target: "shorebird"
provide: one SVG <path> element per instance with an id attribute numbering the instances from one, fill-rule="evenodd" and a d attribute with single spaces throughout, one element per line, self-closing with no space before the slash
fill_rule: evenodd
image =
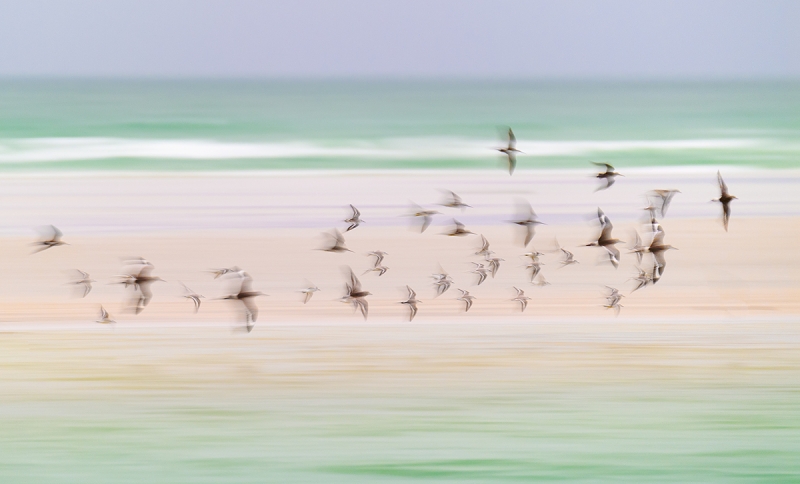
<path id="1" fill-rule="evenodd" d="M 665 232 L 660 227 L 658 232 L 656 232 L 650 245 L 647 251 L 654 255 L 655 265 L 652 277 L 652 282 L 655 284 L 662 277 L 666 264 L 665 256 L 664 252 L 670 249 L 678 249 L 668 244 L 664 244 L 664 240 Z"/>
<path id="2" fill-rule="evenodd" d="M 440 212 L 433 210 L 427 210 L 420 206 L 415 203 L 411 202 L 411 211 L 410 216 L 418 218 L 422 218 L 422 223 L 420 233 L 422 233 L 428 228 L 432 221 L 432 216 L 436 214 L 440 214 Z"/>
<path id="3" fill-rule="evenodd" d="M 720 173 L 718 170 L 717 177 L 719 186 L 721 194 L 719 198 L 711 201 L 713 201 L 721 203 L 723 211 L 723 222 L 726 233 L 728 229 L 728 224 L 730 216 L 730 201 L 738 198 L 729 194 L 727 185 L 722 178 Z"/>
<path id="4" fill-rule="evenodd" d="M 524 295 L 524 291 L 516 287 L 514 287 L 517 293 L 516 297 L 512 299 L 512 301 L 516 301 L 520 303 L 521 305 L 521 311 L 524 312 L 527 306 L 527 302 L 532 298 L 530 298 Z"/>
<path id="5" fill-rule="evenodd" d="M 537 260 L 536 262 L 532 262 L 526 265 L 524 269 L 532 271 L 531 272 L 530 279 L 532 283 L 536 277 L 539 273 L 540 272 L 542 263 Z"/>
<path id="6" fill-rule="evenodd" d="M 372 251 L 367 254 L 369 256 L 374 256 L 376 259 L 374 263 L 375 267 L 381 264 L 385 256 L 390 254 L 379 250 L 376 251 Z"/>
<path id="7" fill-rule="evenodd" d="M 141 264 L 141 269 L 137 272 L 129 274 L 132 278 L 125 282 L 126 287 L 131 283 L 140 293 L 135 309 L 135 313 L 138 314 L 148 305 L 153 296 L 151 288 L 151 284 L 157 281 L 167 282 L 159 277 L 151 275 L 154 268 L 153 264 L 148 263 L 144 264 Z"/>
<path id="8" fill-rule="evenodd" d="M 635 277 L 628 280 L 633 280 L 637 282 L 636 286 L 631 292 L 635 292 L 635 291 L 644 287 L 653 282 L 652 275 L 646 271 L 642 270 L 641 268 L 637 268 L 639 274 Z"/>
<path id="9" fill-rule="evenodd" d="M 488 258 L 492 253 L 492 252 L 489 248 L 490 245 L 488 241 L 482 233 L 481 236 L 481 246 L 477 252 L 475 252 L 475 255 L 483 255 Z"/>
<path id="10" fill-rule="evenodd" d="M 345 241 L 343 235 L 337 230 L 339 229 L 334 229 L 333 233 L 325 233 L 327 236 L 332 238 L 332 245 L 321 249 L 320 250 L 331 252 L 335 252 L 339 253 L 344 252 L 354 252 L 345 246 Z"/>
<path id="11" fill-rule="evenodd" d="M 454 281 L 450 277 L 448 273 L 440 266 L 440 273 L 433 275 L 434 281 L 434 287 L 436 285 L 437 297 L 445 293 L 450 287 Z"/>
<path id="12" fill-rule="evenodd" d="M 199 310 L 199 308 L 201 303 L 200 299 L 205 297 L 196 293 L 189 288 L 183 283 L 179 281 L 183 287 L 186 293 L 183 297 L 191 300 L 194 304 L 196 314 Z"/>
<path id="13" fill-rule="evenodd" d="M 596 191 L 607 189 L 614 184 L 616 176 L 624 176 L 619 173 L 614 171 L 614 167 L 611 165 L 606 163 L 602 163 L 590 162 L 597 166 L 605 167 L 607 171 L 596 174 L 597 178 L 605 181 L 605 186 L 602 185 L 595 190 Z"/>
<path id="14" fill-rule="evenodd" d="M 38 246 L 40 247 L 32 252 L 33 253 L 40 252 L 53 247 L 64 245 L 70 245 L 61 240 L 63 234 L 58 228 L 53 225 L 49 225 L 50 237 L 33 243 L 34 246 Z"/>
<path id="15" fill-rule="evenodd" d="M 449 232 L 445 233 L 445 235 L 450 236 L 463 236 L 467 235 L 474 234 L 473 232 L 466 230 L 465 226 L 459 222 L 455 219 L 453 219 L 453 223 L 455 224 L 455 228 Z"/>
<path id="16" fill-rule="evenodd" d="M 454 192 L 449 190 L 445 192 L 450 195 L 440 205 L 451 208 L 459 208 L 463 211 L 467 208 L 472 208 L 471 206 L 466 204 L 462 201 L 461 197 Z"/>
<path id="17" fill-rule="evenodd" d="M 402 304 L 405 304 L 409 306 L 410 312 L 410 316 L 409 321 L 413 321 L 414 318 L 417 313 L 417 304 L 423 302 L 416 299 L 416 293 L 407 285 L 406 287 L 408 291 L 408 296 L 407 300 L 399 302 Z"/>
<path id="18" fill-rule="evenodd" d="M 597 210 L 597 214 L 601 227 L 601 232 L 597 240 L 585 245 L 585 246 L 602 247 L 608 252 L 610 262 L 616 268 L 618 267 L 620 259 L 620 252 L 614 245 L 623 241 L 611 237 L 613 226 L 609 219 L 599 207 Z"/>
<path id="19" fill-rule="evenodd" d="M 487 278 L 488 271 L 483 264 L 479 263 L 471 262 L 476 266 L 475 270 L 469 272 L 479 275 L 477 285 L 479 285 L 486 280 L 486 276 Z"/>
<path id="20" fill-rule="evenodd" d="M 608 304 L 613 306 L 617 304 L 621 299 L 623 295 L 619 293 L 618 289 L 614 288 L 610 286 L 605 286 L 610 292 L 608 296 L 606 296 Z"/>
<path id="21" fill-rule="evenodd" d="M 361 283 L 350 268 L 348 268 L 349 274 L 349 281 L 346 285 L 346 295 L 339 299 L 345 302 L 349 302 L 353 304 L 354 308 L 360 310 L 365 320 L 367 319 L 368 313 L 368 304 L 365 297 L 371 295 L 371 293 L 362 289 Z"/>
<path id="22" fill-rule="evenodd" d="M 360 211 L 354 206 L 350 203 L 350 207 L 352 211 L 352 216 L 349 218 L 343 221 L 350 224 L 346 231 L 350 231 L 358 227 L 360 224 L 366 222 L 360 218 Z"/>
<path id="23" fill-rule="evenodd" d="M 508 163 L 509 175 L 513 175 L 514 170 L 516 166 L 516 153 L 522 153 L 520 150 L 516 149 L 516 138 L 511 128 L 508 128 L 508 143 L 507 147 L 502 148 L 498 148 L 497 151 L 504 153 L 507 157 Z"/>
<path id="24" fill-rule="evenodd" d="M 461 289 L 456 289 L 462 293 L 461 297 L 460 297 L 456 299 L 465 302 L 465 312 L 468 312 L 471 307 L 472 307 L 473 301 L 475 297 L 470 295 L 468 291 L 465 291 Z"/>
<path id="25" fill-rule="evenodd" d="M 315 285 L 307 282 L 307 287 L 301 290 L 300 292 L 304 294 L 303 304 L 304 303 L 305 304 L 310 300 L 313 295 L 314 292 L 317 292 L 321 290 Z"/>
<path id="26" fill-rule="evenodd" d="M 110 317 L 109 313 L 105 310 L 103 306 L 101 304 L 100 309 L 100 319 L 96 321 L 97 323 L 106 324 L 112 323 L 116 323 L 116 321 L 112 320 Z"/>
<path id="27" fill-rule="evenodd" d="M 562 265 L 562 267 L 565 266 L 573 264 L 579 263 L 578 261 L 574 259 L 574 254 L 567 250 L 563 248 L 560 248 L 560 251 L 564 254 L 565 258 L 565 259 L 561 261 Z"/>
<path id="28" fill-rule="evenodd" d="M 680 190 L 674 189 L 656 189 L 649 192 L 648 197 L 649 199 L 651 197 L 658 202 L 657 205 L 657 209 L 663 218 L 666 214 L 667 210 L 672 199 L 677 193 L 681 193 Z M 651 207 L 653 204 L 651 201 Z"/>
<path id="29" fill-rule="evenodd" d="M 498 257 L 492 257 L 488 254 L 486 254 L 485 258 L 488 263 L 488 267 L 493 279 L 499 269 L 500 263 L 505 260 Z"/>
<path id="30" fill-rule="evenodd" d="M 511 222 L 525 229 L 526 233 L 524 240 L 523 247 L 526 247 L 531 241 L 535 234 L 535 226 L 538 224 L 545 224 L 539 221 L 531 205 L 525 201 L 518 201 L 518 210 L 521 214 L 521 218 Z"/>
<path id="31" fill-rule="evenodd" d="M 78 285 L 83 285 L 83 293 L 82 297 L 86 297 L 92 289 L 92 282 L 96 282 L 95 280 L 91 279 L 88 273 L 80 270 L 76 270 L 80 275 L 78 280 L 70 282 L 69 284 Z"/>
<path id="32" fill-rule="evenodd" d="M 252 331 L 258 314 L 258 309 L 253 299 L 259 296 L 269 296 L 266 294 L 252 289 L 252 277 L 244 271 L 240 277 L 241 281 L 238 291 L 222 298 L 224 300 L 237 300 L 242 302 L 245 311 L 246 319 L 246 329 L 248 333 Z"/>

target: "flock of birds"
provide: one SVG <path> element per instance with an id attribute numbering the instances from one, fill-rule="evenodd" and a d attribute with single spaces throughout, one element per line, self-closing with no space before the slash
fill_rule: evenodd
<path id="1" fill-rule="evenodd" d="M 666 265 L 665 253 L 674 247 L 664 242 L 666 233 L 656 217 L 665 217 L 672 198 L 681 191 L 673 189 L 655 189 L 647 194 L 648 227 L 651 234 L 646 244 L 637 232 L 630 253 L 635 254 L 640 265 L 647 254 L 653 255 L 651 269 L 638 268 L 638 275 L 632 279 L 637 283 L 632 292 L 658 282 L 663 275 Z M 165 280 L 153 275 L 154 266 L 142 257 L 124 260 L 122 273 L 114 277 L 113 283 L 134 290 L 134 299 L 130 306 L 136 315 L 144 310 L 153 297 L 152 283 Z M 267 294 L 252 289 L 252 276 L 238 267 L 211 269 L 214 279 L 225 278 L 236 282 L 235 290 L 221 299 L 241 302 L 245 315 L 245 328 L 249 333 L 253 328 L 259 312 L 254 299 Z M 597 238 L 584 245 L 604 249 L 609 263 L 618 268 L 621 255 L 616 245 L 624 242 L 612 236 L 613 224 L 607 215 L 598 207 L 597 218 L 600 228 Z M 339 300 L 348 303 L 366 319 L 368 315 L 369 305 L 366 298 L 372 294 L 364 288 L 355 273 L 348 267 L 346 271 L 345 293 Z M 481 245 L 474 255 L 484 257 L 484 262 L 472 262 L 478 285 L 495 276 L 503 259 L 495 256 L 486 237 L 481 234 Z M 523 246 L 527 248 L 534 236 L 536 226 L 542 224 L 530 204 L 521 201 L 520 217 L 512 222 L 524 230 Z M 540 286 L 549 285 L 541 273 L 541 252 L 534 250 L 523 254 L 530 261 L 525 265 L 531 284 Z M 730 194 L 721 174 L 717 172 L 720 197 L 711 201 L 721 203 L 723 226 L 727 232 L 730 216 L 730 203 L 737 198 Z M 48 234 L 35 243 L 34 253 L 65 245 L 62 232 L 54 226 L 50 226 Z M 591 162 L 605 169 L 595 175 L 601 182 L 597 190 L 609 189 L 620 175 L 611 164 Z M 508 129 L 508 145 L 497 149 L 507 157 L 509 175 L 513 175 L 516 164 L 516 140 L 513 131 Z M 420 232 L 424 232 L 430 226 L 433 216 L 441 212 L 414 205 L 409 215 L 420 221 Z M 432 275 L 436 297 L 443 295 L 454 285 L 453 279 L 440 266 L 440 272 Z M 330 243 L 320 250 L 334 253 L 349 252 L 342 233 L 336 229 L 329 233 Z M 370 251 L 367 256 L 374 257 L 373 266 L 361 275 L 375 272 L 379 277 L 389 270 L 383 263 L 386 251 Z M 408 307 L 410 321 L 415 318 L 420 302 L 411 286 L 406 286 L 407 298 L 398 302 Z M 615 288 L 606 285 L 608 292 L 604 307 L 619 313 L 623 295 Z M 91 292 L 93 280 L 88 273 L 78 270 L 78 277 L 69 283 L 83 288 L 82 298 Z M 347 224 L 345 232 L 355 230 L 365 221 L 356 207 L 350 204 L 351 215 L 343 221 Z M 470 208 L 456 193 L 450 191 L 440 205 L 463 210 Z M 453 226 L 445 235 L 455 237 L 478 235 L 468 230 L 466 226 L 453 218 Z M 202 296 L 181 283 L 185 297 L 193 302 L 195 313 L 200 309 Z M 561 266 L 577 264 L 574 254 L 559 245 L 556 239 L 556 250 L 562 254 Z M 517 296 L 510 300 L 519 304 L 521 312 L 526 310 L 529 299 L 522 288 L 514 287 Z M 465 312 L 469 311 L 475 299 L 468 291 L 458 288 Z M 321 290 L 314 285 L 309 284 L 301 290 L 304 305 L 310 301 L 314 293 Z M 101 305 L 98 323 L 115 323 L 108 311 Z"/>

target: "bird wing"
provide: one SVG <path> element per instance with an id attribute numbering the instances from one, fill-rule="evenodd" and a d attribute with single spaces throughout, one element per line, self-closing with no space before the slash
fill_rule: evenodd
<path id="1" fill-rule="evenodd" d="M 51 228 L 53 233 L 52 241 L 56 241 L 60 240 L 63 235 L 63 234 L 58 228 L 51 224 Z"/>
<path id="2" fill-rule="evenodd" d="M 482 233 L 481 235 L 481 239 L 482 243 L 480 251 L 483 252 L 488 250 L 490 245 L 488 241 Z"/>
<path id="3" fill-rule="evenodd" d="M 663 245 L 665 234 L 665 233 L 661 227 L 659 226 L 657 231 L 655 233 L 651 242 L 650 247 Z"/>
<path id="4" fill-rule="evenodd" d="M 250 315 L 251 321 L 255 322 L 257 318 L 258 313 L 258 309 L 252 298 L 239 299 L 243 304 L 246 310 Z"/>
<path id="5" fill-rule="evenodd" d="M 723 221 L 726 232 L 728 229 L 728 224 L 730 216 L 730 207 L 729 203 L 723 203 Z"/>
<path id="6" fill-rule="evenodd" d="M 526 227 L 527 231 L 526 236 L 524 242 L 524 246 L 527 247 L 527 246 L 531 241 L 535 234 L 535 229 L 533 225 L 527 225 Z"/>
<path id="7" fill-rule="evenodd" d="M 416 296 L 416 294 L 414 290 L 407 285 L 408 295 L 408 300 L 411 300 L 415 298 Z"/>
<path id="8" fill-rule="evenodd" d="M 363 298 L 362 297 L 354 299 L 354 302 L 360 310 L 365 320 L 367 319 L 368 313 L 368 302 Z"/>
<path id="9" fill-rule="evenodd" d="M 432 221 L 432 217 L 429 215 L 425 215 L 423 218 L 422 228 L 421 229 L 421 233 L 425 231 L 428 228 Z"/>
<path id="10" fill-rule="evenodd" d="M 142 305 L 145 306 L 149 303 L 153 296 L 153 294 L 149 284 L 140 284 L 139 286 L 142 296 Z"/>
<path id="11" fill-rule="evenodd" d="M 92 288 L 92 284 L 87 282 L 82 284 L 84 284 L 84 292 L 82 297 L 86 297 L 90 292 Z"/>
<path id="12" fill-rule="evenodd" d="M 728 188 L 726 184 L 721 176 L 720 171 L 718 171 L 717 176 L 720 189 L 723 196 L 728 194 Z"/>
<path id="13" fill-rule="evenodd" d="M 354 219 L 360 216 L 360 212 L 359 211 L 354 205 L 350 204 L 350 208 L 352 209 L 352 218 Z"/>
<path id="14" fill-rule="evenodd" d="M 102 305 L 101 304 L 100 313 L 100 319 L 103 320 L 107 319 L 109 315 Z"/>
<path id="15" fill-rule="evenodd" d="M 466 229 L 465 228 L 465 225 L 461 223 L 455 219 L 453 219 L 454 224 L 456 225 L 456 229 L 457 231 Z"/>
<path id="16" fill-rule="evenodd" d="M 349 286 L 351 290 L 350 292 L 360 292 L 361 290 L 361 284 L 359 280 L 356 276 L 352 269 L 348 268 L 350 273 L 350 282 Z"/>
<path id="17" fill-rule="evenodd" d="M 508 148 L 511 149 L 515 149 L 516 143 L 516 138 L 511 128 L 509 128 L 508 131 Z"/>
<path id="18" fill-rule="evenodd" d="M 614 171 L 614 167 L 612 165 L 605 163 L 600 163 L 594 162 L 592 161 L 591 163 L 597 166 L 604 167 L 605 167 L 606 171 L 606 173 L 613 171 Z"/>
<path id="19" fill-rule="evenodd" d="M 345 242 L 344 238 L 340 231 L 337 230 L 339 229 L 334 229 L 334 233 L 333 236 L 336 242 L 336 245 L 340 246 L 344 246 Z"/>
<path id="20" fill-rule="evenodd" d="M 509 170 L 509 174 L 512 176 L 516 166 L 516 156 L 514 152 L 510 151 L 506 153 L 508 158 Z"/>
<path id="21" fill-rule="evenodd" d="M 517 297 L 519 297 L 524 295 L 524 291 L 514 286 L 513 288 L 515 289 L 517 293 Z"/>

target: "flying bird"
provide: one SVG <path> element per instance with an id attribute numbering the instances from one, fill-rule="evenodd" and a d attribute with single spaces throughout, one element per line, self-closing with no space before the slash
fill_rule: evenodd
<path id="1" fill-rule="evenodd" d="M 525 235 L 523 247 L 527 247 L 535 235 L 535 226 L 539 224 L 544 224 L 543 222 L 539 221 L 535 212 L 529 203 L 521 200 L 522 201 L 518 201 L 518 209 L 521 214 L 521 218 L 511 222 L 525 229 Z"/>
<path id="2" fill-rule="evenodd" d="M 343 301 L 352 303 L 355 309 L 359 309 L 366 321 L 368 314 L 368 303 L 364 297 L 371 295 L 370 292 L 363 290 L 360 282 L 353 272 L 352 269 L 348 268 L 349 274 L 349 282 L 346 283 L 346 294 L 340 299 Z"/>
<path id="3" fill-rule="evenodd" d="M 361 213 L 356 207 L 351 204 L 350 203 L 350 207 L 352 211 L 351 217 L 343 221 L 350 224 L 346 230 L 346 232 L 350 231 L 358 227 L 362 223 L 366 222 L 360 218 Z"/>
<path id="4" fill-rule="evenodd" d="M 661 217 L 665 216 L 670 203 L 676 193 L 681 193 L 680 190 L 672 189 L 656 189 L 649 192 L 649 197 L 652 197 L 654 201 L 656 201 L 655 207 L 659 212 Z M 651 201 L 651 206 L 655 205 Z"/>
<path id="5" fill-rule="evenodd" d="M 324 233 L 332 239 L 332 244 L 328 246 L 321 249 L 321 250 L 331 252 L 341 253 L 342 252 L 354 252 L 345 246 L 345 241 L 343 235 L 337 230 L 339 229 L 334 229 L 333 233 Z"/>
<path id="6" fill-rule="evenodd" d="M 482 233 L 481 236 L 481 245 L 479 249 L 475 254 L 476 255 L 483 255 L 487 257 L 489 257 L 492 253 L 493 252 L 489 249 L 490 245 L 489 241 L 486 238 Z"/>
<path id="7" fill-rule="evenodd" d="M 448 197 L 440 205 L 451 208 L 459 208 L 463 211 L 467 208 L 471 208 L 471 206 L 464 203 L 461 197 L 452 191 L 446 191 Z"/>
<path id="8" fill-rule="evenodd" d="M 409 321 L 413 321 L 414 318 L 417 313 L 417 304 L 423 302 L 416 299 L 416 293 L 407 285 L 406 287 L 408 291 L 408 298 L 404 301 L 399 302 L 402 304 L 408 305 L 410 312 L 410 316 Z"/>
<path id="9" fill-rule="evenodd" d="M 31 245 L 38 246 L 38 248 L 32 252 L 34 253 L 40 252 L 50 248 L 63 245 L 70 245 L 61 240 L 63 234 L 58 228 L 53 225 L 49 225 L 49 237 L 43 239 Z"/>
<path id="10" fill-rule="evenodd" d="M 195 313 L 199 312 L 199 308 L 201 303 L 200 299 L 205 297 L 196 293 L 189 288 L 184 283 L 180 282 L 184 289 L 185 293 L 183 297 L 192 300 L 195 308 Z"/>
<path id="11" fill-rule="evenodd" d="M 461 297 L 460 297 L 456 299 L 465 302 L 465 312 L 468 312 L 471 307 L 472 307 L 473 301 L 475 297 L 470 295 L 468 291 L 465 291 L 461 289 L 457 289 L 462 293 Z"/>
<path id="12" fill-rule="evenodd" d="M 585 246 L 602 247 L 608 252 L 609 260 L 616 269 L 619 265 L 620 257 L 620 252 L 615 246 L 615 244 L 623 242 L 618 239 L 612 237 L 611 234 L 613 226 L 610 220 L 599 207 L 597 213 L 601 228 L 601 232 L 597 240 L 585 245 Z"/>
<path id="13" fill-rule="evenodd" d="M 450 231 L 445 233 L 445 235 L 450 236 L 464 236 L 474 234 L 473 232 L 466 230 L 465 226 L 453 218 L 453 223 L 455 224 L 455 228 Z"/>
<path id="14" fill-rule="evenodd" d="M 474 271 L 469 271 L 476 274 L 479 276 L 477 284 L 478 285 L 485 281 L 487 277 L 488 271 L 483 264 L 472 262 L 476 267 Z"/>
<path id="15" fill-rule="evenodd" d="M 314 293 L 320 291 L 320 289 L 315 285 L 307 282 L 307 287 L 301 290 L 300 292 L 304 294 L 303 303 L 305 304 L 310 300 Z"/>
<path id="16" fill-rule="evenodd" d="M 718 170 L 717 176 L 719 187 L 721 193 L 719 198 L 711 201 L 713 201 L 721 203 L 723 211 L 723 222 L 726 233 L 727 232 L 730 215 L 730 201 L 737 199 L 737 197 L 730 195 L 728 191 L 728 187 L 721 176 L 720 172 Z"/>
<path id="17" fill-rule="evenodd" d="M 100 309 L 100 319 L 96 321 L 97 323 L 106 324 L 112 323 L 116 323 L 117 322 L 112 319 L 111 320 L 109 313 L 105 310 L 103 306 L 101 304 Z"/>
<path id="18" fill-rule="evenodd" d="M 624 176 L 619 173 L 614 171 L 615 170 L 613 166 L 606 163 L 602 163 L 590 162 L 597 166 L 605 167 L 606 171 L 597 174 L 596 178 L 604 180 L 605 184 L 598 187 L 595 191 L 605 190 L 609 188 L 614 184 L 616 176 Z"/>
<path id="19" fill-rule="evenodd" d="M 527 303 L 531 298 L 524 295 L 524 291 L 516 287 L 513 288 L 517 291 L 517 296 L 511 300 L 519 302 L 521 305 L 521 311 L 524 312 L 527 306 Z"/>
<path id="20" fill-rule="evenodd" d="M 508 128 L 508 143 L 507 147 L 502 148 L 498 148 L 497 151 L 503 153 L 507 156 L 509 175 L 513 175 L 516 165 L 516 153 L 522 153 L 520 150 L 516 149 L 516 138 L 511 128 Z"/>
<path id="21" fill-rule="evenodd" d="M 432 221 L 432 216 L 441 213 L 435 210 L 428 210 L 412 202 L 410 203 L 412 204 L 410 216 L 420 219 L 421 217 L 422 221 L 420 233 L 422 233 L 428 228 Z"/>
<path id="22" fill-rule="evenodd" d="M 443 294 L 450 288 L 454 281 L 450 277 L 448 273 L 440 266 L 440 273 L 433 275 L 434 281 L 434 287 L 436 285 L 437 297 Z"/>
<path id="23" fill-rule="evenodd" d="M 80 270 L 76 270 L 79 274 L 79 279 L 75 281 L 70 282 L 69 284 L 78 285 L 83 285 L 83 295 L 80 297 L 86 297 L 92 289 L 92 282 L 96 282 L 95 280 L 91 279 L 88 273 Z"/>
<path id="24" fill-rule="evenodd" d="M 222 298 L 224 300 L 236 300 L 242 302 L 245 311 L 246 321 L 246 329 L 248 333 L 252 331 L 258 314 L 258 309 L 253 298 L 260 296 L 269 296 L 266 294 L 252 289 L 252 277 L 244 271 L 240 276 L 240 283 L 238 291 Z"/>

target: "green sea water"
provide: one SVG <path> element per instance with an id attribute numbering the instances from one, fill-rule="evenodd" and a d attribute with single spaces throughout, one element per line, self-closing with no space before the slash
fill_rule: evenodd
<path id="1" fill-rule="evenodd" d="M 495 169 L 501 157 L 494 149 L 503 145 L 504 127 L 513 127 L 520 144 L 519 169 L 586 167 L 588 159 L 626 166 L 727 165 L 778 168 L 800 167 L 800 82 L 667 83 L 387 81 L 195 81 L 7 80 L 0 82 L 0 170 L 134 170 L 413 169 Z"/>

